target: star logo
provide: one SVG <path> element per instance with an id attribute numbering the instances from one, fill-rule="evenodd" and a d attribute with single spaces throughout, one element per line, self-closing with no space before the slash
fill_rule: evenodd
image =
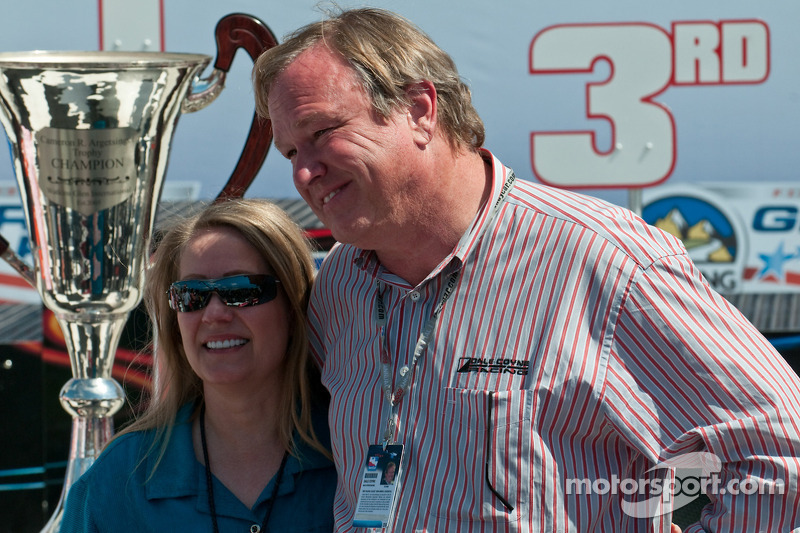
<path id="1" fill-rule="evenodd" d="M 784 252 L 784 244 L 782 241 L 775 251 L 770 254 L 759 254 L 759 258 L 764 262 L 764 266 L 759 273 L 759 279 L 763 279 L 772 273 L 781 280 L 784 278 L 784 265 L 786 262 L 800 257 L 800 248 L 798 248 L 798 253 L 796 254 L 788 253 Z"/>

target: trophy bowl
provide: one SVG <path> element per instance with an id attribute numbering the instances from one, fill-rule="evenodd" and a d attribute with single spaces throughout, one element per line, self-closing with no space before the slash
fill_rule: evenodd
<path id="1" fill-rule="evenodd" d="M 243 47 L 253 59 L 277 42 L 272 33 L 261 21 L 248 15 L 234 14 L 222 18 L 216 27 L 217 57 L 210 77 L 198 78 L 212 59 L 207 55 L 152 52 L 0 52 L 0 121 L 7 133 L 30 240 L 33 265 L 30 269 L 0 242 L 1 255 L 35 286 L 45 306 L 53 312 L 65 336 L 73 376 L 60 391 L 60 403 L 72 417 L 71 443 L 62 497 L 45 530 L 58 531 L 69 486 L 91 465 L 113 434 L 113 416 L 125 402 L 124 390 L 111 376 L 115 351 L 128 316 L 141 300 L 153 226 L 166 171 L 171 140 L 180 114 L 203 109 L 220 94 L 235 51 Z M 270 124 L 254 116 L 244 150 L 219 198 L 241 196 L 259 171 L 271 141 Z"/>

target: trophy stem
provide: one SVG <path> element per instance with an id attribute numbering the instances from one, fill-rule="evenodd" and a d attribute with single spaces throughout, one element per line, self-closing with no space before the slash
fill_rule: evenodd
<path id="1" fill-rule="evenodd" d="M 128 312 L 114 313 L 64 313 L 54 310 L 56 318 L 64 334 L 71 363 L 73 378 L 80 379 L 110 378 L 112 371 L 115 354 L 124 327 L 129 315 Z"/>
<path id="2" fill-rule="evenodd" d="M 113 418 L 109 416 L 100 418 L 90 418 L 74 416 L 72 422 L 70 453 L 66 471 L 65 479 L 60 498 L 54 512 L 42 531 L 49 533 L 57 533 L 60 529 L 65 505 L 68 492 L 73 483 L 89 468 L 113 434 Z"/>
<path id="3" fill-rule="evenodd" d="M 55 314 L 66 337 L 74 377 L 62 387 L 59 398 L 63 408 L 72 416 L 72 430 L 69 456 L 62 493 L 55 511 L 42 531 L 52 533 L 59 531 L 68 492 L 73 483 L 92 465 L 114 433 L 113 416 L 123 406 L 125 399 L 124 390 L 111 374 L 115 352 L 123 329 L 128 317 L 127 313 L 112 315 L 102 315 L 94 321 L 83 316 L 82 322 L 76 322 L 74 316 Z"/>

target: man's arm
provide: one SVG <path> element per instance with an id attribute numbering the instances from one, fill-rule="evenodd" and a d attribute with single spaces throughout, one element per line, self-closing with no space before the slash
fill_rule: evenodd
<path id="1" fill-rule="evenodd" d="M 687 528 L 686 533 L 705 531 L 789 531 L 800 526 L 798 479 L 800 475 L 800 379 L 763 336 L 741 314 L 705 283 L 699 271 L 685 255 L 664 258 L 638 273 L 625 300 L 617 328 L 609 364 L 607 388 L 604 395 L 609 417 L 620 432 L 655 464 L 674 460 L 692 452 L 707 452 L 719 459 L 718 483 L 706 485 L 711 503 L 706 509 L 702 521 Z"/>

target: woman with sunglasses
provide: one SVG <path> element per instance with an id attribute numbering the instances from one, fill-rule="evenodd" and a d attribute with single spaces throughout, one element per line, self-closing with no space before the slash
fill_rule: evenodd
<path id="1" fill-rule="evenodd" d="M 70 489 L 61 531 L 241 531 L 320 532 L 333 530 L 332 505 L 337 476 L 328 451 L 327 400 L 307 351 L 305 312 L 314 272 L 309 245 L 301 231 L 282 210 L 265 200 L 231 200 L 210 206 L 167 232 L 157 247 L 147 279 L 145 301 L 155 327 L 158 372 L 154 380 L 154 395 L 141 417 L 114 438 L 93 465 Z"/>

